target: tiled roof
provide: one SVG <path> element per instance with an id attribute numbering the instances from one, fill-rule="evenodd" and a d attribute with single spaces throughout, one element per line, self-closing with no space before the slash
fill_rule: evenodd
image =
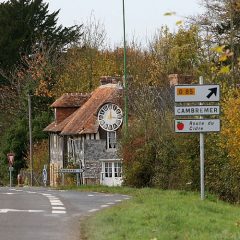
<path id="1" fill-rule="evenodd" d="M 58 124 L 55 121 L 51 123 L 44 129 L 42 130 L 46 132 L 51 132 L 60 133 L 69 121 L 74 115 L 75 113 L 76 115 L 76 111 L 64 120 Z"/>
<path id="2" fill-rule="evenodd" d="M 72 114 L 60 123 L 56 125 L 55 122 L 51 123 L 49 126 L 44 129 L 44 131 L 53 132 L 58 132 L 64 135 L 73 135 L 91 133 L 97 133 L 99 125 L 97 119 L 97 114 L 100 107 L 105 103 L 110 102 L 115 103 L 121 106 L 122 100 L 122 90 L 120 89 L 118 84 L 107 84 L 99 87 L 94 91 L 92 93 L 90 98 L 78 109 Z"/>
<path id="3" fill-rule="evenodd" d="M 111 102 L 120 104 L 121 102 L 121 96 L 122 90 L 119 89 L 118 84 L 107 84 L 99 87 L 94 91 L 88 101 L 80 108 L 76 111 L 74 115 L 66 125 L 60 134 L 67 135 L 83 134 L 90 133 L 97 133 L 99 125 L 97 119 L 97 114 L 99 109 L 104 103 Z"/>
<path id="4" fill-rule="evenodd" d="M 66 93 L 56 100 L 56 101 L 50 106 L 55 108 L 62 107 L 79 107 L 85 103 L 90 96 L 89 94 L 75 93 Z"/>

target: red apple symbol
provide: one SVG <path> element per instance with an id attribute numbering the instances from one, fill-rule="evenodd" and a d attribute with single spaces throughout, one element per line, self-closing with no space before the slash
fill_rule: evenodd
<path id="1" fill-rule="evenodd" d="M 181 122 L 177 122 L 177 129 L 179 130 L 183 130 L 184 126 L 185 125 Z"/>

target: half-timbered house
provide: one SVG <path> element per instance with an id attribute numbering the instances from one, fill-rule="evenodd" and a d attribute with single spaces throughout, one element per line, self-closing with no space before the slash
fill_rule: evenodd
<path id="1" fill-rule="evenodd" d="M 61 169 L 66 169 L 70 166 L 74 166 L 82 170 L 81 178 L 83 184 L 93 184 L 116 185 L 120 185 L 122 181 L 122 163 L 117 151 L 118 147 L 118 141 L 119 131 L 122 121 L 122 89 L 121 85 L 116 78 L 106 77 L 101 77 L 101 85 L 90 94 L 81 94 L 77 93 L 65 94 L 54 102 L 51 106 L 54 109 L 55 117 L 54 121 L 44 129 L 49 135 L 50 186 L 55 186 L 59 184 L 59 178 L 61 178 Z"/>

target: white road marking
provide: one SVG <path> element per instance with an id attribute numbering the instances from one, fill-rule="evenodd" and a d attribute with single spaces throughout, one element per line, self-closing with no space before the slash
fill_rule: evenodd
<path id="1" fill-rule="evenodd" d="M 65 209 L 64 205 L 60 199 L 51 194 L 42 193 L 43 196 L 47 197 L 51 205 L 52 209 L 52 214 L 66 214 L 66 207 Z"/>
<path id="2" fill-rule="evenodd" d="M 0 209 L 0 213 L 16 212 L 22 212 L 35 213 L 46 212 L 43 210 L 26 210 L 12 209 Z"/>
<path id="3" fill-rule="evenodd" d="M 55 210 L 65 210 L 67 208 L 58 206 L 53 206 L 52 209 Z"/>
<path id="4" fill-rule="evenodd" d="M 66 211 L 60 211 L 52 210 L 52 213 L 55 214 L 66 214 Z"/>
<path id="5" fill-rule="evenodd" d="M 122 200 L 115 200 L 115 202 L 122 202 Z"/>
<path id="6" fill-rule="evenodd" d="M 87 212 L 95 212 L 100 210 L 98 209 L 92 209 Z"/>
<path id="7" fill-rule="evenodd" d="M 92 197 L 96 195 L 94 195 L 90 194 L 87 196 Z"/>
<path id="8" fill-rule="evenodd" d="M 41 193 L 42 195 L 47 196 L 52 196 L 52 194 L 49 194 Z"/>
<path id="9" fill-rule="evenodd" d="M 59 201 L 59 199 L 55 197 L 50 197 L 52 198 L 48 198 L 50 202 L 51 201 Z"/>
<path id="10" fill-rule="evenodd" d="M 116 203 L 110 202 L 105 204 L 111 205 L 114 205 Z"/>
<path id="11" fill-rule="evenodd" d="M 64 204 L 62 203 L 51 203 L 52 206 L 64 206 Z"/>
<path id="12" fill-rule="evenodd" d="M 101 208 L 109 207 L 109 205 L 101 205 Z"/>
<path id="13" fill-rule="evenodd" d="M 0 194 L 9 195 L 13 195 L 18 193 L 2 193 Z"/>
<path id="14" fill-rule="evenodd" d="M 50 199 L 50 203 L 52 204 L 53 203 L 58 203 L 62 204 L 62 202 L 58 199 L 54 200 Z"/>

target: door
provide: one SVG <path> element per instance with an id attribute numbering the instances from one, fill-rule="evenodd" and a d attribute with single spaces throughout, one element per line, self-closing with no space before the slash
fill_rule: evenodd
<path id="1" fill-rule="evenodd" d="M 120 186 L 122 183 L 122 165 L 121 161 L 111 161 L 107 162 L 103 162 L 102 167 L 102 183 L 103 185 L 112 186 Z"/>

